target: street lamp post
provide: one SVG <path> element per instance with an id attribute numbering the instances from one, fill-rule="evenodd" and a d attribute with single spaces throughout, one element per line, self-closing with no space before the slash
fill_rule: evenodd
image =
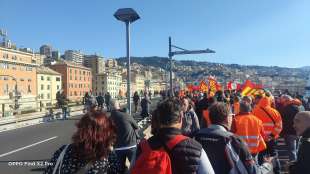
<path id="1" fill-rule="evenodd" d="M 210 53 L 214 53 L 216 52 L 210 49 L 200 50 L 187 50 L 180 47 L 178 47 L 174 45 L 171 44 L 171 37 L 169 37 L 169 52 L 168 54 L 170 62 L 170 95 L 172 96 L 174 95 L 173 86 L 172 73 L 173 65 L 172 58 L 174 55 L 178 55 L 195 54 Z M 176 48 L 177 49 L 182 50 L 180 51 L 172 51 L 172 47 Z"/>
<path id="2" fill-rule="evenodd" d="M 125 22 L 126 26 L 126 37 L 127 55 L 127 104 L 129 115 L 131 115 L 131 78 L 130 55 L 130 24 L 139 19 L 140 18 L 138 14 L 133 9 L 129 8 L 121 8 L 123 9 L 119 9 L 115 12 L 114 17 L 118 20 Z"/>

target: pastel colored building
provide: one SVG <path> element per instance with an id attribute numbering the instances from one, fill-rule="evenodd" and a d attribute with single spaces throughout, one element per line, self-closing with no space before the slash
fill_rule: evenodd
<path id="1" fill-rule="evenodd" d="M 41 102 L 41 107 L 46 107 L 51 106 L 57 103 L 56 97 L 56 93 L 61 90 L 62 85 L 61 78 L 61 74 L 47 67 L 44 67 L 42 66 L 37 68 L 37 99 L 40 104 Z"/>
<path id="2" fill-rule="evenodd" d="M 38 65 L 33 53 L 25 52 L 9 48 L 1 47 L 0 45 L 0 105 L 4 104 L 4 108 L 5 112 L 2 112 L 3 109 L 0 110 L 2 116 L 7 116 L 11 115 L 12 111 L 13 111 L 11 107 L 14 103 L 14 99 L 16 94 L 20 95 L 21 97 L 19 100 L 20 110 L 32 110 L 36 105 L 36 93 L 37 95 L 36 86 L 37 88 L 36 79 L 36 69 Z"/>
<path id="3" fill-rule="evenodd" d="M 57 72 L 61 74 L 62 84 L 62 88 L 68 100 L 76 102 L 81 101 L 82 101 L 84 96 L 86 92 L 91 92 L 92 86 L 92 76 L 91 69 L 81 65 L 72 62 L 66 61 L 59 61 L 55 64 L 48 66 L 52 69 Z"/>

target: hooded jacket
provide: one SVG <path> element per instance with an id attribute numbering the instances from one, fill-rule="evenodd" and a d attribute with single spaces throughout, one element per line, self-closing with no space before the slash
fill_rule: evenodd
<path id="1" fill-rule="evenodd" d="M 293 122 L 295 115 L 301 110 L 300 106 L 303 104 L 297 99 L 296 99 L 283 103 L 283 107 L 279 110 L 282 117 L 283 125 L 283 129 L 281 133 L 281 135 L 296 135 L 295 129 L 293 127 Z"/>
<path id="2" fill-rule="evenodd" d="M 260 99 L 260 100 L 253 110 L 253 114 L 262 121 L 264 127 L 264 131 L 266 136 L 271 136 L 277 138 L 278 138 L 280 133 L 282 130 L 282 119 L 280 113 L 275 109 L 271 107 L 271 103 L 270 98 L 264 97 Z"/>

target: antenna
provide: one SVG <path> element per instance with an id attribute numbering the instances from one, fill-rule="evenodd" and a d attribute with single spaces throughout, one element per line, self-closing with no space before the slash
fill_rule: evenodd
<path id="1" fill-rule="evenodd" d="M 4 37 L 3 38 L 3 42 L 5 42 L 7 38 L 7 31 L 3 29 L 0 29 L 0 36 Z"/>

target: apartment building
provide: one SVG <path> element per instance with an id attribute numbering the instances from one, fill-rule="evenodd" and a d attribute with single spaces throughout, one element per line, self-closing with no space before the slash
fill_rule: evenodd
<path id="1" fill-rule="evenodd" d="M 91 69 L 81 65 L 72 62 L 66 61 L 59 61 L 55 64 L 48 66 L 52 69 L 57 72 L 61 74 L 62 86 L 62 88 L 65 94 L 70 101 L 74 101 L 77 102 L 82 101 L 83 98 L 86 92 L 91 92 L 92 88 L 92 76 Z"/>
<path id="2" fill-rule="evenodd" d="M 97 75 L 97 82 L 98 82 L 96 87 L 95 94 L 98 95 L 99 93 L 103 94 L 101 93 L 107 94 L 105 93 L 109 92 L 112 98 L 118 98 L 121 93 L 120 88 L 121 90 L 121 86 L 122 80 L 121 75 L 117 72 L 105 72 L 107 73 L 102 73 Z"/>
<path id="3" fill-rule="evenodd" d="M 90 68 L 92 73 L 92 82 L 93 86 L 92 87 L 92 91 L 96 92 L 96 89 L 95 89 L 98 82 L 97 81 L 97 77 L 96 79 L 97 74 L 101 74 L 104 73 L 105 69 L 105 65 L 104 58 L 100 56 L 96 55 L 86 55 L 84 56 L 83 65 L 86 67 Z"/>
<path id="4" fill-rule="evenodd" d="M 62 85 L 61 80 L 61 74 L 47 67 L 46 67 L 41 66 L 37 68 L 37 96 L 38 102 L 42 104 L 41 106 L 44 107 L 50 106 L 55 104 L 57 103 L 56 98 L 56 93 L 61 90 Z"/>
<path id="5" fill-rule="evenodd" d="M 80 51 L 70 50 L 66 50 L 64 56 L 65 60 L 73 62 L 77 64 L 82 65 L 83 63 L 84 56 Z"/>
<path id="6" fill-rule="evenodd" d="M 5 113 L 1 113 L 8 117 L 12 110 L 10 109 L 9 105 L 12 105 L 14 101 L 13 97 L 17 94 L 21 96 L 20 101 L 19 99 L 20 109 L 24 110 L 31 109 L 36 105 L 36 93 L 37 95 L 36 86 L 37 86 L 36 81 L 36 69 L 38 65 L 34 56 L 33 53 L 30 53 L 4 47 L 0 47 L 0 105 L 5 103 Z"/>

